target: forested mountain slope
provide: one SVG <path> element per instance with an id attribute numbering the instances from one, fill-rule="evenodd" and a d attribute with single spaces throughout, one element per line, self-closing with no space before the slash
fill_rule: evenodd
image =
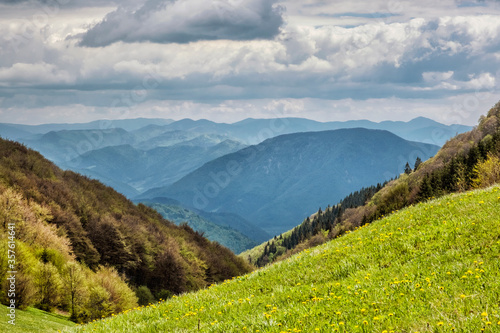
<path id="1" fill-rule="evenodd" d="M 349 193 L 362 187 L 387 180 L 398 175 L 403 170 L 406 163 L 413 160 L 418 156 L 424 160 L 432 156 L 440 149 L 436 146 L 407 141 L 387 131 L 357 128 L 331 131 L 288 134 L 267 140 L 262 143 L 219 158 L 207 163 L 170 186 L 151 190 L 137 198 L 169 197 L 179 201 L 186 206 L 209 211 L 236 213 L 271 234 L 276 235 L 289 229 L 320 206 L 337 201 Z"/>
<path id="2" fill-rule="evenodd" d="M 156 295 L 170 295 L 197 289 L 249 271 L 249 266 L 223 246 L 209 241 L 187 226 L 179 227 L 164 219 L 155 211 L 141 204 L 135 205 L 120 194 L 98 182 L 69 171 L 63 171 L 37 153 L 18 143 L 0 139 L 0 220 L 2 253 L 7 250 L 9 227 L 15 228 L 19 261 L 17 269 L 20 279 L 26 286 L 24 295 L 19 295 L 20 302 L 46 309 L 60 308 L 70 310 L 80 321 L 100 317 L 135 306 L 137 299 L 130 289 L 145 285 Z M 86 289 L 80 293 L 76 308 L 71 308 L 67 287 L 63 288 L 69 269 L 80 272 L 81 283 Z M 49 274 L 51 281 L 59 281 L 49 293 L 39 281 Z M 7 255 L 2 254 L 0 274 L 3 282 L 7 270 L 6 261 Z M 103 306 L 88 303 L 84 300 L 99 300 Z M 89 297 L 89 293 L 96 293 L 95 298 Z M 1 302 L 8 301 L 4 294 Z"/>

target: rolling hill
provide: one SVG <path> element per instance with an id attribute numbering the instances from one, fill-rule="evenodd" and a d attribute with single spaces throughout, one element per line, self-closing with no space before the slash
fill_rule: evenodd
<path id="1" fill-rule="evenodd" d="M 500 250 L 500 222 L 498 218 L 500 207 L 500 188 L 497 186 L 489 189 L 447 196 L 404 209 L 313 249 L 304 251 L 286 260 L 200 291 L 155 304 L 76 328 L 63 330 L 66 332 L 151 332 L 155 331 L 174 332 L 237 332 L 483 332 L 497 332 L 500 328 L 500 314 L 498 310 L 500 269 L 498 258 Z"/>
<path id="2" fill-rule="evenodd" d="M 407 162 L 413 163 L 417 156 L 425 160 L 436 153 L 440 147 L 407 141 L 387 131 L 356 128 L 331 131 L 299 133 L 279 136 L 211 161 L 169 186 L 150 190 L 141 195 L 137 199 L 165 197 L 180 201 L 185 206 L 213 212 L 231 212 L 239 215 L 273 235 L 278 234 L 291 228 L 317 208 L 339 200 L 345 195 L 362 187 L 387 180 L 400 174 Z"/>

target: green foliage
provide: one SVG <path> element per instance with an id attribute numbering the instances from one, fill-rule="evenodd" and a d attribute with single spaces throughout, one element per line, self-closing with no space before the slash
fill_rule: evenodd
<path id="1" fill-rule="evenodd" d="M 49 311 L 60 305 L 62 293 L 62 282 L 57 268 L 51 262 L 39 262 L 34 275 L 34 284 L 37 290 L 37 307 L 45 311 Z"/>
<path id="2" fill-rule="evenodd" d="M 472 182 L 475 188 L 482 188 L 487 187 L 500 182 L 500 159 L 496 156 L 490 153 L 487 159 L 477 164 L 474 168 L 474 172 L 475 176 Z"/>
<path id="3" fill-rule="evenodd" d="M 497 332 L 500 328 L 500 313 L 498 307 L 500 268 L 498 257 L 500 249 L 500 222 L 498 218 L 500 207 L 500 186 L 489 189 L 444 197 L 401 210 L 311 250 L 306 250 L 282 262 L 267 266 L 254 272 L 194 293 L 190 293 L 156 304 L 66 331 L 71 332 L 119 332 L 132 330 L 136 332 L 190 332 L 198 329 L 202 332 L 298 332 L 426 332 Z"/>
<path id="4" fill-rule="evenodd" d="M 71 320 L 77 321 L 79 317 L 79 312 L 84 306 L 85 297 L 87 293 L 84 283 L 85 279 L 85 275 L 84 270 L 81 266 L 74 262 L 70 262 L 65 265 L 62 273 L 61 278 L 64 290 L 66 291 L 66 298 L 65 303 L 68 304 L 71 315 Z"/>
<path id="5" fill-rule="evenodd" d="M 143 306 L 156 302 L 155 298 L 147 286 L 139 286 L 135 292 L 138 299 L 138 305 Z"/>
<path id="6" fill-rule="evenodd" d="M 119 313 L 137 306 L 138 299 L 133 291 L 128 286 L 122 277 L 118 274 L 116 269 L 112 267 L 100 267 L 94 276 L 95 280 L 103 287 L 104 287 L 109 294 L 108 302 L 109 302 L 112 313 Z"/>
<path id="7" fill-rule="evenodd" d="M 163 289 L 156 293 L 156 299 L 160 300 L 166 300 L 172 298 L 173 294 L 168 290 Z"/>

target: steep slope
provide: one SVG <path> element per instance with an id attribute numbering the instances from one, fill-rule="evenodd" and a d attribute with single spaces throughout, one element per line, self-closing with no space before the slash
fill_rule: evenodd
<path id="1" fill-rule="evenodd" d="M 168 187 L 150 190 L 139 197 L 143 198 L 166 197 L 176 199 L 185 205 L 208 211 L 225 212 L 232 212 L 240 215 L 271 234 L 278 234 L 289 229 L 319 206 L 339 200 L 349 193 L 362 187 L 386 180 L 399 174 L 407 162 L 419 156 L 423 159 L 429 158 L 438 150 L 437 146 L 406 141 L 386 131 L 359 129 L 348 129 L 332 131 L 300 133 L 280 136 L 222 157 L 210 162 Z"/>
<path id="2" fill-rule="evenodd" d="M 486 190 L 448 196 L 405 209 L 314 249 L 304 251 L 286 261 L 271 265 L 247 275 L 213 286 L 207 289 L 84 326 L 68 330 L 68 332 L 120 332 L 124 331 L 145 332 L 157 331 L 170 332 L 189 332 L 197 329 L 203 332 L 391 332 L 497 332 L 500 328 L 500 315 L 498 308 L 500 289 L 500 264 L 498 260 L 500 249 L 500 222 L 497 215 L 500 210 L 500 187 Z"/>
<path id="3" fill-rule="evenodd" d="M 7 249 L 7 221 L 16 224 L 16 233 L 19 242 L 24 242 L 24 259 L 19 270 L 28 280 L 36 281 L 40 268 L 52 261 L 56 268 L 48 267 L 53 275 L 62 275 L 67 262 L 75 261 L 100 274 L 96 279 L 118 286 L 108 275 L 120 280 L 123 275 L 132 287 L 147 286 L 155 295 L 168 293 L 173 294 L 204 287 L 208 284 L 250 271 L 249 267 L 228 249 L 210 241 L 186 226 L 179 227 L 164 219 L 155 211 L 143 205 L 135 205 L 120 194 L 98 182 L 69 171 L 63 171 L 37 153 L 15 142 L 0 140 L 0 216 L 2 220 L 2 252 Z M 41 297 L 42 305 L 53 306 L 65 306 L 58 303 L 53 304 Z M 6 274 L 5 261 L 1 261 L 1 274 Z M 102 315 L 111 315 L 112 311 L 105 306 Z M 88 287 L 92 290 L 116 297 L 117 295 Z M 103 309 L 95 305 L 84 310 Z M 95 314 L 90 316 L 82 312 L 84 318 L 95 318 Z M 40 298 L 35 297 L 30 300 L 35 304 Z M 59 295 L 65 299 L 69 296 Z"/>

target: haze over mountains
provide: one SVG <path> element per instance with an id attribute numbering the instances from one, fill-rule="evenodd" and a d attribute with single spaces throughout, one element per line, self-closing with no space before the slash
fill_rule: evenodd
<path id="1" fill-rule="evenodd" d="M 417 156 L 425 160 L 438 152 L 439 146 L 407 141 L 387 131 L 362 129 L 358 128 L 318 132 L 312 132 L 289 134 L 266 140 L 262 143 L 216 159 L 208 163 L 169 186 L 151 190 L 141 195 L 140 198 L 168 197 L 178 200 L 185 205 L 208 211 L 236 213 L 273 235 L 289 230 L 319 206 L 335 202 L 351 192 L 372 184 L 385 181 L 402 173 L 407 162 L 415 160 Z"/>
<path id="2" fill-rule="evenodd" d="M 444 125 L 425 118 L 417 118 L 409 122 L 391 121 L 376 123 L 368 121 L 322 122 L 298 118 L 264 119 L 247 119 L 233 124 L 217 123 L 207 120 L 190 120 L 147 119 L 142 118 L 110 121 L 105 120 L 82 124 L 50 124 L 34 126 L 10 124 L 0 124 L 0 136 L 17 140 L 38 151 L 62 168 L 73 170 L 99 180 L 129 197 L 159 203 L 166 198 L 178 200 L 182 207 L 171 207 L 163 212 L 197 209 L 195 214 L 212 214 L 207 220 L 224 227 L 231 227 L 257 243 L 267 236 L 286 230 L 300 222 L 307 214 L 323 205 L 333 202 L 362 186 L 384 181 L 400 173 L 406 162 L 413 163 L 417 155 L 424 160 L 433 155 L 446 140 L 471 128 L 463 125 Z M 227 172 L 227 163 L 234 160 L 241 168 L 241 172 L 232 177 L 226 186 L 224 178 L 217 179 L 221 188 L 213 198 L 202 198 L 195 189 L 203 193 L 203 186 L 214 181 L 222 171 Z M 435 144 L 433 146 L 419 144 L 402 139 Z M 393 132 L 359 130 L 359 127 Z M 341 132 L 331 131 L 344 128 Z"/>

